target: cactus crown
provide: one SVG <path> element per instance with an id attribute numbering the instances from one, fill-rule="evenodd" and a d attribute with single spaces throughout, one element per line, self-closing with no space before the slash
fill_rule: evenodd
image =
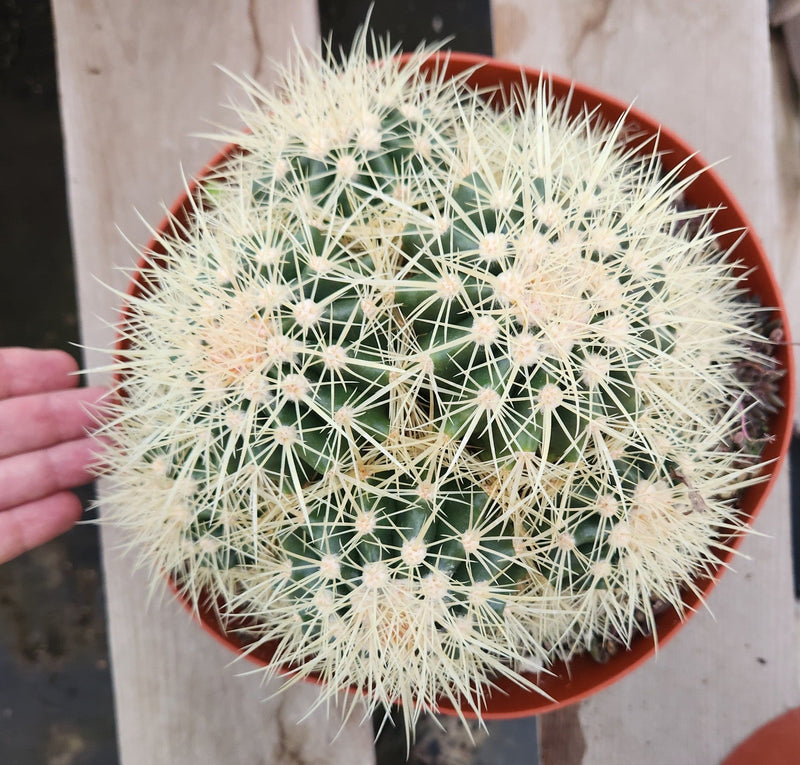
<path id="1" fill-rule="evenodd" d="M 107 506 L 133 536 L 154 571 L 168 571 L 191 598 L 209 597 L 253 618 L 252 642 L 278 641 L 275 661 L 322 678 L 329 695 L 351 685 L 366 691 L 373 707 L 402 701 L 409 724 L 443 697 L 479 713 L 492 679 L 502 675 L 535 689 L 528 671 L 581 651 L 599 636 L 627 643 L 652 619 L 655 600 L 681 607 L 681 591 L 715 562 L 711 547 L 740 526 L 732 498 L 754 476 L 721 447 L 735 426 L 743 390 L 732 368 L 749 350 L 755 313 L 742 302 L 734 266 L 717 246 L 707 213 L 682 209 L 682 194 L 692 180 L 662 169 L 657 152 L 627 143 L 624 124 L 600 125 L 589 115 L 571 119 L 542 82 L 493 109 L 459 77 L 422 76 L 423 51 L 401 66 L 387 54 L 372 64 L 364 33 L 345 60 L 298 58 L 276 94 L 243 80 L 252 107 L 239 111 L 249 131 L 230 137 L 243 149 L 204 180 L 189 226 L 158 238 L 166 254 L 144 268 L 151 285 L 130 301 L 125 356 L 116 363 L 124 394 L 115 406 L 104 456 L 112 482 Z"/>

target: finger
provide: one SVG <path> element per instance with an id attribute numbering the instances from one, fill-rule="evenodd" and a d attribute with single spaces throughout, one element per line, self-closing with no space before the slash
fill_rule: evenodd
<path id="1" fill-rule="evenodd" d="M 94 443 L 91 439 L 85 438 L 60 444 L 41 450 L 13 456 L 0 460 L 0 511 L 49 496 L 65 489 L 73 488 L 90 482 L 93 478 L 91 467 L 95 459 L 94 450 Z"/>
<path id="2" fill-rule="evenodd" d="M 64 491 L 36 501 L 18 506 L 0 513 L 0 564 L 8 561 L 26 551 L 46 542 L 71 528 L 80 517 L 82 510 L 81 503 L 73 493 Z"/>
<path id="3" fill-rule="evenodd" d="M 97 387 L 74 389 L 16 397 L 12 399 L 0 400 L 0 458 L 42 449 L 61 442 L 75 440 L 84 436 L 87 429 L 97 422 L 97 405 L 105 390 Z"/>
<path id="4" fill-rule="evenodd" d="M 77 375 L 78 365 L 68 353 L 58 350 L 37 350 L 26 348 L 0 348 L 0 399 L 70 388 L 77 386 L 79 379 Z"/>

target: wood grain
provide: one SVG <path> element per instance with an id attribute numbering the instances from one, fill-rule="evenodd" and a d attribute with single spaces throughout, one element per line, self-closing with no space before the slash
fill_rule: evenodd
<path id="1" fill-rule="evenodd" d="M 495 55 L 573 77 L 635 104 L 678 132 L 713 162 L 725 159 L 717 169 L 742 204 L 763 241 L 779 275 L 796 274 L 798 261 L 788 247 L 782 247 L 776 212 L 778 204 L 777 163 L 773 134 L 767 8 L 762 0 L 737 3 L 714 0 L 661 3 L 608 0 L 549 2 L 545 0 L 494 0 Z M 738 740 L 765 721 L 800 701 L 796 660 L 791 583 L 788 483 L 784 474 L 756 525 L 756 532 L 742 547 L 743 556 L 709 599 L 710 612 L 699 613 L 656 659 L 623 681 L 580 705 L 580 734 L 586 741 L 582 765 L 641 762 L 657 765 L 719 762 Z M 573 763 L 570 737 L 563 736 L 561 752 L 548 749 L 547 765 Z M 541 741 L 558 742 L 557 717 L 541 719 Z M 798 316 L 796 300 L 789 300 L 793 324 Z"/>
<path id="2" fill-rule="evenodd" d="M 800 240 L 800 121 L 798 117 L 798 99 L 794 74 L 800 67 L 800 16 L 796 16 L 783 27 L 784 40 L 776 36 L 772 41 L 772 95 L 778 172 L 777 189 L 778 200 L 777 217 L 778 244 L 775 250 L 781 254 L 776 263 L 776 274 L 790 305 L 800 297 L 800 258 L 797 253 Z M 800 339 L 800 310 L 790 310 L 790 318 L 793 337 L 796 344 Z M 800 385 L 795 392 L 795 429 L 800 423 Z M 794 67 L 790 64 L 792 55 L 795 59 Z M 796 345 L 796 362 L 800 361 Z"/>
<path id="3" fill-rule="evenodd" d="M 233 115 L 222 106 L 238 88 L 215 64 L 271 82 L 270 59 L 285 61 L 292 44 L 292 29 L 303 45 L 318 47 L 318 24 L 314 0 L 276 0 L 216 2 L 212 0 L 57 0 L 53 2 L 71 214 L 83 336 L 94 383 L 105 382 L 104 365 L 119 298 L 99 282 L 124 290 L 137 251 L 125 243 L 117 227 L 138 247 L 148 240 L 148 230 L 136 214 L 153 226 L 162 217 L 161 202 L 171 202 L 182 189 L 181 165 L 188 174 L 198 170 L 218 149 L 212 142 L 191 135 L 210 130 L 208 120 L 236 127 Z M 132 573 L 133 556 L 122 557 L 121 541 L 113 528 L 103 528 L 103 549 L 120 752 L 123 765 L 322 763 L 370 763 L 374 760 L 370 725 L 357 727 L 358 719 L 343 725 L 335 709 L 307 714 L 318 692 L 312 686 L 300 685 L 267 702 L 277 685 L 262 686 L 259 674 L 236 678 L 236 673 L 250 670 L 243 662 L 228 667 L 233 656 L 201 631 L 180 607 L 159 591 L 148 605 L 148 586 L 142 573 Z"/>

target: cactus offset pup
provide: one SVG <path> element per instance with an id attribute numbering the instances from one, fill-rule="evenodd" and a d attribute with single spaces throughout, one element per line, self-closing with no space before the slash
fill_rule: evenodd
<path id="1" fill-rule="evenodd" d="M 243 81 L 252 108 L 239 112 L 248 130 L 228 137 L 242 148 L 203 180 L 190 223 L 158 238 L 166 254 L 144 266 L 145 290 L 131 299 L 122 333 L 128 347 L 116 362 L 120 393 L 103 450 L 111 487 L 105 503 L 156 574 L 167 572 L 194 603 L 209 598 L 252 620 L 251 642 L 278 641 L 275 662 L 321 679 L 329 697 L 350 686 L 363 690 L 373 708 L 401 702 L 409 724 L 444 699 L 479 715 L 494 678 L 507 677 L 535 691 L 534 671 L 609 639 L 625 645 L 654 624 L 654 603 L 681 608 L 683 592 L 716 562 L 712 547 L 741 528 L 734 498 L 758 473 L 725 446 L 751 399 L 735 371 L 742 361 L 760 363 L 757 310 L 744 300 L 735 266 L 717 246 L 708 211 L 686 211 L 681 197 L 692 180 L 663 170 L 654 146 L 629 144 L 623 123 L 602 126 L 589 115 L 571 119 L 544 84 L 514 93 L 499 109 L 465 86 L 464 77 L 424 76 L 421 52 L 402 65 L 388 55 L 373 64 L 363 34 L 346 60 L 300 58 L 275 95 Z"/>

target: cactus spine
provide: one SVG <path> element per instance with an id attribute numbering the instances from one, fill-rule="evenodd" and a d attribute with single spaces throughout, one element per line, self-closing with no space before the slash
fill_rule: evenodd
<path id="1" fill-rule="evenodd" d="M 167 255 L 146 268 L 152 286 L 131 300 L 125 358 L 116 363 L 124 395 L 114 407 L 104 457 L 112 488 L 106 503 L 156 572 L 167 570 L 194 600 L 208 595 L 258 622 L 252 641 L 279 640 L 275 659 L 324 679 L 329 696 L 350 685 L 366 691 L 373 708 L 401 701 L 409 724 L 443 697 L 479 713 L 492 678 L 504 675 L 534 690 L 529 671 L 573 654 L 610 635 L 625 644 L 653 620 L 654 600 L 681 608 L 681 591 L 714 563 L 713 545 L 740 528 L 733 496 L 755 477 L 721 447 L 736 425 L 743 391 L 732 366 L 750 352 L 756 313 L 742 302 L 735 267 L 717 247 L 707 211 L 685 212 L 679 203 L 690 179 L 662 170 L 657 154 L 626 144 L 624 124 L 602 126 L 587 116 L 572 120 L 541 84 L 496 110 L 456 79 L 421 76 L 422 52 L 402 67 L 387 55 L 373 65 L 364 34 L 344 62 L 299 58 L 276 95 L 243 80 L 252 108 L 239 112 L 249 130 L 229 137 L 244 149 L 206 179 L 190 225 L 173 235 L 159 235 Z"/>

